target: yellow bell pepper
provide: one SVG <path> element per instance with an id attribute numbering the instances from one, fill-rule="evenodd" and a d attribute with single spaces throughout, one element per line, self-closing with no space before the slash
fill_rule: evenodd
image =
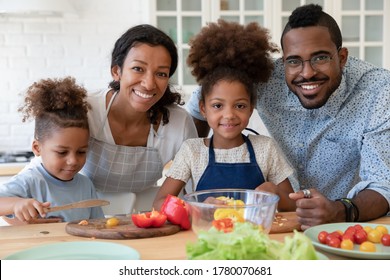
<path id="1" fill-rule="evenodd" d="M 214 219 L 217 220 L 229 218 L 233 220 L 235 222 L 243 222 L 245 221 L 244 216 L 244 209 L 242 208 L 234 209 L 236 208 L 218 208 L 214 213 Z M 216 198 L 218 199 L 226 202 L 226 205 L 239 206 L 245 205 L 245 203 L 241 200 L 235 200 L 232 198 L 222 196 Z"/>

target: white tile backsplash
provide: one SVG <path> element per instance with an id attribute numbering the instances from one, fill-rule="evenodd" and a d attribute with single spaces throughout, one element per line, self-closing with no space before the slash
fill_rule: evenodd
<path id="1" fill-rule="evenodd" d="M 77 82 L 90 90 L 107 87 L 111 79 L 110 74 L 110 55 L 115 42 L 120 35 L 133 25 L 149 22 L 149 16 L 148 1 L 142 0 L 98 0 L 69 0 L 74 6 L 78 14 L 76 17 L 16 17 L 0 16 L 0 131 L 0 151 L 17 150 L 30 150 L 33 133 L 33 125 L 29 123 L 22 123 L 21 116 L 17 111 L 21 100 L 20 94 L 33 82 L 39 79 L 53 77 L 74 76 Z"/>

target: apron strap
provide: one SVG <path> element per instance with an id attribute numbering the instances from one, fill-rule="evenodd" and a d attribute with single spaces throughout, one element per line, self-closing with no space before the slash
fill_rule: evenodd
<path id="1" fill-rule="evenodd" d="M 119 92 L 120 91 L 115 91 L 106 109 L 102 124 L 102 126 L 101 126 L 97 135 L 99 135 L 100 136 L 103 131 L 104 128 L 108 117 L 108 112 L 109 114 L 110 109 L 115 98 Z"/>
<path id="2" fill-rule="evenodd" d="M 243 135 L 244 138 L 247 145 L 247 147 L 249 152 L 250 158 L 250 162 L 253 163 L 257 163 L 256 159 L 255 154 L 252 143 L 251 142 L 247 136 Z"/>
<path id="3" fill-rule="evenodd" d="M 250 158 L 250 162 L 252 163 L 256 163 L 257 162 L 256 159 L 252 143 L 251 142 L 248 137 L 243 134 L 242 135 L 243 139 L 244 139 L 247 146 Z M 215 155 L 213 147 L 213 134 L 210 139 L 209 148 L 209 163 L 215 163 Z"/>
<path id="4" fill-rule="evenodd" d="M 211 163 L 215 163 L 215 155 L 213 147 L 213 134 L 210 139 L 209 148 L 209 164 Z"/>
<path id="5" fill-rule="evenodd" d="M 108 117 L 108 114 L 111 108 L 113 102 L 117 95 L 118 95 L 119 91 L 115 91 L 108 105 L 106 110 L 104 119 L 103 120 L 103 124 L 100 129 L 98 135 L 100 136 L 103 131 L 104 128 Z M 155 134 L 154 129 L 152 123 L 151 125 L 148 138 L 147 141 L 147 147 L 154 147 L 154 138 Z"/>

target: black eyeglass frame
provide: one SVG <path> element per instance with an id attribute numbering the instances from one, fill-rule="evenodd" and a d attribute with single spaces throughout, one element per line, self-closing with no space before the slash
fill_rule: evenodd
<path id="1" fill-rule="evenodd" d="M 283 63 L 286 72 L 290 74 L 294 74 L 301 73 L 303 70 L 304 64 L 305 62 L 309 62 L 312 69 L 319 72 L 327 70 L 329 68 L 320 68 L 323 67 L 324 66 L 329 67 L 330 62 L 331 62 L 336 54 L 338 54 L 342 47 L 340 46 L 335 53 L 331 55 L 325 54 L 319 54 L 312 57 L 310 59 L 304 60 L 297 58 L 293 58 L 284 60 Z M 296 62 L 295 64 L 291 62 Z M 319 65 L 320 67 L 319 69 L 318 67 Z"/>

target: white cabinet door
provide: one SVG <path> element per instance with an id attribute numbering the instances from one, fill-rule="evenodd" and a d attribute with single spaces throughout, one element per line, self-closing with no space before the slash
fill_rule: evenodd
<path id="1" fill-rule="evenodd" d="M 390 25 L 390 1 L 386 0 L 256 0 L 151 0 L 151 23 L 162 29 L 174 39 L 179 51 L 179 66 L 173 80 L 187 95 L 195 88 L 196 82 L 186 64 L 189 46 L 188 42 L 191 37 L 199 32 L 202 26 L 211 21 L 215 22 L 219 18 L 244 24 L 254 21 L 258 22 L 269 29 L 274 42 L 280 45 L 280 36 L 290 14 L 296 7 L 310 3 L 320 4 L 324 10 L 335 18 L 341 28 L 343 36 L 343 45 L 349 49 L 350 54 L 386 68 L 390 68 L 390 55 L 384 51 L 390 47 L 390 32 L 384 28 Z"/>

